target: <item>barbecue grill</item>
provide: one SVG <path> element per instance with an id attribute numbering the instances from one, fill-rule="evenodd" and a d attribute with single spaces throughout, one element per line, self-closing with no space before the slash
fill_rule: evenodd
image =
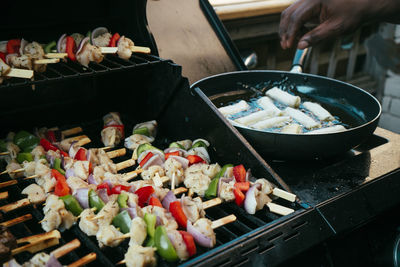
<path id="1" fill-rule="evenodd" d="M 127 62 L 109 54 L 102 63 L 91 63 L 87 69 L 70 61 L 47 66 L 46 73 L 36 74 L 33 81 L 11 79 L 0 85 L 0 97 L 3 101 L 0 109 L 1 137 L 10 131 L 31 130 L 35 127 L 58 125 L 62 130 L 80 125 L 92 141 L 87 147 L 101 147 L 100 132 L 102 128 L 101 117 L 111 111 L 119 111 L 126 128 L 130 129 L 138 122 L 155 119 L 159 122 L 159 132 L 154 145 L 164 147 L 174 140 L 204 138 L 211 143 L 210 155 L 213 162 L 226 163 L 241 163 L 250 168 L 255 177 L 264 177 L 283 189 L 292 190 L 300 196 L 299 201 L 292 204 L 282 200 L 285 205 L 295 209 L 295 213 L 282 217 L 270 213 L 265 209 L 251 216 L 233 203 L 225 203 L 207 210 L 207 216 L 212 220 L 234 213 L 238 220 L 216 230 L 217 244 L 213 249 L 198 248 L 198 253 L 186 262 L 167 263 L 159 258 L 158 266 L 191 265 L 231 266 L 268 264 L 276 265 L 332 237 L 337 233 L 359 225 L 383 211 L 400 203 L 400 198 L 393 193 L 400 185 L 399 178 L 399 153 L 393 146 L 398 143 L 398 135 L 378 129 L 375 136 L 364 145 L 364 149 L 342 158 L 322 163 L 313 162 L 306 166 L 279 162 L 266 163 L 239 133 L 196 95 L 191 93 L 187 79 L 181 76 L 181 67 L 157 56 L 157 48 L 146 25 L 145 11 L 146 1 L 110 1 L 102 5 L 94 1 L 79 2 L 79 13 L 72 12 L 69 19 L 60 18 L 59 14 L 47 11 L 58 10 L 50 0 L 21 10 L 21 19 L 12 24 L 1 24 L 1 39 L 23 37 L 29 40 L 49 41 L 66 32 L 84 32 L 99 26 L 104 26 L 132 38 L 136 44 L 151 47 L 153 55 L 135 55 Z M 91 252 L 97 253 L 97 259 L 91 266 L 113 266 L 122 259 L 128 245 L 126 240 L 116 248 L 99 249 L 96 239 L 87 236 L 75 226 L 62 233 L 61 245 L 78 237 L 82 247 L 62 258 L 61 263 L 69 263 Z M 4 214 L 4 221 L 30 212 L 34 219 L 10 228 L 16 238 L 43 232 L 38 222 L 43 218 L 41 207 L 29 206 Z M 7 189 L 10 198 L 0 201 L 1 205 L 21 199 L 21 190 L 32 182 L 24 181 Z M 374 181 L 363 184 L 371 162 L 379 169 L 379 159 L 386 164 L 371 176 Z M 16 257 L 19 262 L 27 261 L 32 255 L 23 252 Z M 16 4 L 7 2 L 5 10 L 20 10 Z M 389 167 L 387 158 L 382 157 L 390 149 L 393 156 Z M 380 202 L 373 196 L 376 192 L 386 192 Z M 356 172 L 352 169 L 361 160 L 365 165 Z M 337 211 L 345 209 L 356 217 L 350 219 L 346 214 Z M 9 13 L 3 18 L 7 21 L 14 21 Z M 333 170 L 328 178 L 326 168 Z M 342 173 L 335 172 L 335 167 L 342 169 Z"/>

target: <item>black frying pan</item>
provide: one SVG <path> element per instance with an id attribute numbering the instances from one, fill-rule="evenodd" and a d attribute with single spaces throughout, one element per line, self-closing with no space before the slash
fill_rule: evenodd
<path id="1" fill-rule="evenodd" d="M 295 94 L 299 94 L 303 97 L 309 98 L 323 105 L 334 115 L 338 115 L 342 120 L 351 126 L 348 130 L 336 133 L 310 135 L 274 133 L 235 126 L 256 150 L 264 157 L 276 159 L 303 159 L 326 158 L 344 153 L 357 146 L 367 139 L 376 129 L 381 112 L 381 106 L 377 99 L 367 92 L 355 86 L 336 80 L 315 75 L 301 73 L 302 65 L 306 51 L 298 50 L 294 58 L 291 72 L 279 71 L 245 71 L 225 73 L 205 78 L 193 84 L 191 88 L 217 113 L 216 107 L 220 107 L 221 99 L 234 96 L 243 97 L 242 91 L 244 87 L 237 84 L 246 84 L 253 86 L 268 81 L 282 81 L 285 77 L 289 84 L 295 85 Z M 208 98 L 212 99 L 216 106 L 212 104 Z M 246 89 L 251 93 L 252 89 Z"/>

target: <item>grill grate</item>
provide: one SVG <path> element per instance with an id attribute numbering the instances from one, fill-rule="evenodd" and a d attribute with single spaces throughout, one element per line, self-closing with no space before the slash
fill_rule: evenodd
<path id="1" fill-rule="evenodd" d="M 0 86 L 0 90 L 4 88 L 10 88 L 23 86 L 38 85 L 65 80 L 83 77 L 87 77 L 116 72 L 125 71 L 133 68 L 137 68 L 149 64 L 157 63 L 164 60 L 154 55 L 134 54 L 128 61 L 120 58 L 116 55 L 107 55 L 101 63 L 91 62 L 88 67 L 85 67 L 76 62 L 67 61 L 69 62 L 60 61 L 59 63 L 52 64 L 48 64 L 45 72 L 41 73 L 35 72 L 34 77 L 32 80 L 17 78 L 12 78 L 4 80 Z"/>
<path id="2" fill-rule="evenodd" d="M 233 203 L 224 203 L 220 205 L 206 210 L 206 215 L 211 221 L 234 213 L 237 217 L 237 221 L 215 230 L 217 238 L 217 242 L 216 247 L 220 246 L 229 242 L 260 227 L 270 223 L 277 218 L 264 210 L 257 212 L 255 216 L 247 214 L 243 209 L 238 207 Z M 76 224 L 71 229 L 64 232 L 60 241 L 61 245 L 77 237 L 81 242 L 81 247 L 76 250 L 72 254 L 62 258 L 62 262 L 68 263 L 74 261 L 90 252 L 95 252 L 97 255 L 97 260 L 89 265 L 113 266 L 124 257 L 124 254 L 128 248 L 128 240 L 124 241 L 121 245 L 115 248 L 106 248 L 101 250 L 98 246 L 96 238 L 86 236 Z M 5 214 L 5 220 L 9 219 L 29 213 L 33 214 L 33 219 L 25 223 L 11 227 L 11 231 L 15 234 L 17 238 L 33 234 L 37 234 L 43 231 L 38 223 L 43 217 L 42 206 L 35 207 L 27 207 Z M 102 125 L 102 120 L 98 120 L 80 124 L 84 131 L 83 133 L 89 136 L 92 142 L 85 147 L 102 147 L 99 131 Z M 10 195 L 9 199 L 0 203 L 1 205 L 21 199 L 21 190 L 34 181 L 23 181 L 18 184 L 8 188 Z M 166 136 L 158 136 L 155 145 L 161 147 L 165 147 L 171 139 Z M 22 262 L 29 260 L 33 256 L 28 253 L 23 253 L 17 256 L 17 261 Z M 130 121 L 122 115 L 122 119 L 128 129 L 132 128 L 136 121 Z M 158 258 L 158 266 L 173 266 L 178 263 L 168 263 Z M 211 250 L 199 247 L 196 258 Z M 119 158 L 115 161 L 119 162 L 130 158 L 131 152 L 124 156 Z M 216 161 L 212 149 L 210 149 L 210 155 L 213 163 Z M 242 253 L 246 255 L 253 251 L 253 248 Z M 48 248 L 47 253 L 55 248 Z M 124 171 L 129 171 L 133 169 L 132 167 Z M 63 129 L 72 127 L 69 125 Z"/>

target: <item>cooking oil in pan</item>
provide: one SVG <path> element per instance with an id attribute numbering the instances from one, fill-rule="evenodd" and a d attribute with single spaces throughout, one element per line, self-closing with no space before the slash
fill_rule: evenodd
<path id="1" fill-rule="evenodd" d="M 305 101 L 309 101 L 320 104 L 324 108 L 330 112 L 334 116 L 335 120 L 327 122 L 328 121 L 320 121 L 322 128 L 334 125 L 342 125 L 347 129 L 349 129 L 360 125 L 364 123 L 362 116 L 357 110 L 351 110 L 347 111 L 341 107 L 345 106 L 347 109 L 351 109 L 351 105 L 344 105 L 344 103 L 340 103 L 338 99 L 329 98 L 321 99 L 314 99 L 308 96 L 306 88 L 301 88 L 300 85 L 298 89 L 294 86 L 287 86 L 280 84 L 281 89 L 293 95 L 301 96 L 301 104 L 298 110 L 300 110 L 318 122 L 320 120 L 311 112 L 304 108 L 303 104 Z M 229 119 L 234 120 L 263 109 L 257 103 L 258 99 L 263 96 L 266 91 L 276 85 L 273 83 L 262 83 L 253 87 L 245 84 L 238 84 L 238 86 L 244 88 L 242 89 L 229 92 L 209 97 L 218 108 L 221 107 L 237 103 L 241 100 L 245 100 L 250 105 L 250 109 L 228 116 Z M 280 132 L 282 127 L 276 127 L 264 129 L 264 131 L 275 132 Z M 287 106 L 275 101 L 274 104 L 281 110 L 285 109 Z M 302 127 L 302 132 L 305 133 L 309 131 L 306 127 Z M 293 122 L 301 125 L 300 123 L 293 119 Z"/>

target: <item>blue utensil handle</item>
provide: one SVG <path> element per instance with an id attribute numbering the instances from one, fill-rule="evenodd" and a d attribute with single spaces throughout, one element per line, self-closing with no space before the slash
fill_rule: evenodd
<path id="1" fill-rule="evenodd" d="M 294 72 L 301 73 L 304 65 L 306 56 L 308 51 L 308 48 L 302 50 L 298 49 L 297 49 L 294 57 L 292 63 L 291 72 Z"/>

